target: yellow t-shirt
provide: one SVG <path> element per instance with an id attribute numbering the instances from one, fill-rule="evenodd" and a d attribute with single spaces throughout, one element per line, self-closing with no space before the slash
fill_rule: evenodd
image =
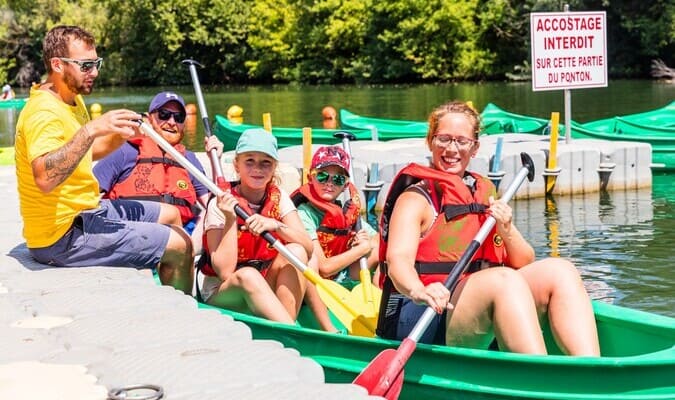
<path id="1" fill-rule="evenodd" d="M 37 85 L 31 88 L 29 99 L 20 114 L 16 126 L 15 151 L 16 171 L 21 213 L 24 221 L 23 235 L 29 248 L 38 248 L 52 245 L 67 232 L 76 216 L 83 210 L 95 208 L 100 204 L 99 187 L 92 170 L 92 153 L 90 149 L 69 177 L 49 193 L 42 193 L 35 183 L 31 163 L 38 157 L 61 147 L 71 139 L 77 130 L 90 119 L 81 95 L 76 97 L 76 106 L 71 106 L 61 101 L 47 91 L 39 90 Z"/>

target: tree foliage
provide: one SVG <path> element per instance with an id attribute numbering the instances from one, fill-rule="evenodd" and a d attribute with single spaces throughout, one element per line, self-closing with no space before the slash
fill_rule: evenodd
<path id="1" fill-rule="evenodd" d="M 0 0 L 0 80 L 24 86 L 41 79 L 45 71 L 41 57 L 41 44 L 46 31 L 58 24 L 78 24 L 91 31 L 98 40 L 98 53 L 106 59 L 99 79 L 103 85 L 172 85 L 189 83 L 190 78 L 181 62 L 185 58 L 197 59 L 207 67 L 199 74 L 205 83 L 260 83 L 269 82 L 344 83 L 408 82 L 503 79 L 505 74 L 529 60 L 529 12 L 562 11 L 564 4 L 570 4 L 570 11 L 603 10 L 607 11 L 608 72 L 615 77 L 647 77 L 651 59 L 660 58 L 671 65 L 675 62 L 675 2 L 671 0 L 636 1 L 632 0 L 259 0 L 174 0 L 170 2 L 155 0 Z"/>

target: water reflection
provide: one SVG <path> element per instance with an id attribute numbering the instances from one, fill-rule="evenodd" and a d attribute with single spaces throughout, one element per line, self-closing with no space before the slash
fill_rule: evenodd
<path id="1" fill-rule="evenodd" d="M 14 140 L 16 120 L 18 117 L 19 111 L 14 108 L 0 108 L 0 147 L 8 147 L 14 145 Z"/>
<path id="2" fill-rule="evenodd" d="M 634 308 L 675 316 L 674 278 L 672 250 L 675 246 L 675 235 L 673 199 L 663 194 L 662 180 L 670 181 L 668 176 L 654 177 L 654 191 L 650 189 L 593 193 L 563 197 L 514 202 L 515 223 L 534 247 L 538 257 L 557 256 L 569 258 L 578 266 L 592 298 Z M 672 189 L 672 184 L 668 182 L 668 189 Z"/>

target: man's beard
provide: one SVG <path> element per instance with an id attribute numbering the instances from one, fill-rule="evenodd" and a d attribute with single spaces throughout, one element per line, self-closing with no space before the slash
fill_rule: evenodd
<path id="1" fill-rule="evenodd" d="M 93 80 L 91 84 L 92 85 L 88 85 L 83 82 L 78 82 L 76 78 L 72 75 L 67 72 L 64 75 L 64 81 L 66 85 L 70 91 L 76 94 L 87 95 L 91 93 L 93 89 Z"/>

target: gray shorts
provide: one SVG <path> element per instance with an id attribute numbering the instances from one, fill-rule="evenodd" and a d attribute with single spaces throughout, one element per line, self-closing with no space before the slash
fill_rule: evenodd
<path id="1" fill-rule="evenodd" d="M 83 211 L 76 217 L 70 230 L 50 247 L 29 249 L 31 254 L 38 262 L 56 266 L 78 267 L 95 266 L 111 266 L 141 268 L 153 268 L 157 266 L 167 246 L 171 228 L 156 222 L 159 218 L 160 206 L 159 202 L 127 200 L 109 200 L 103 199 L 97 209 Z"/>

